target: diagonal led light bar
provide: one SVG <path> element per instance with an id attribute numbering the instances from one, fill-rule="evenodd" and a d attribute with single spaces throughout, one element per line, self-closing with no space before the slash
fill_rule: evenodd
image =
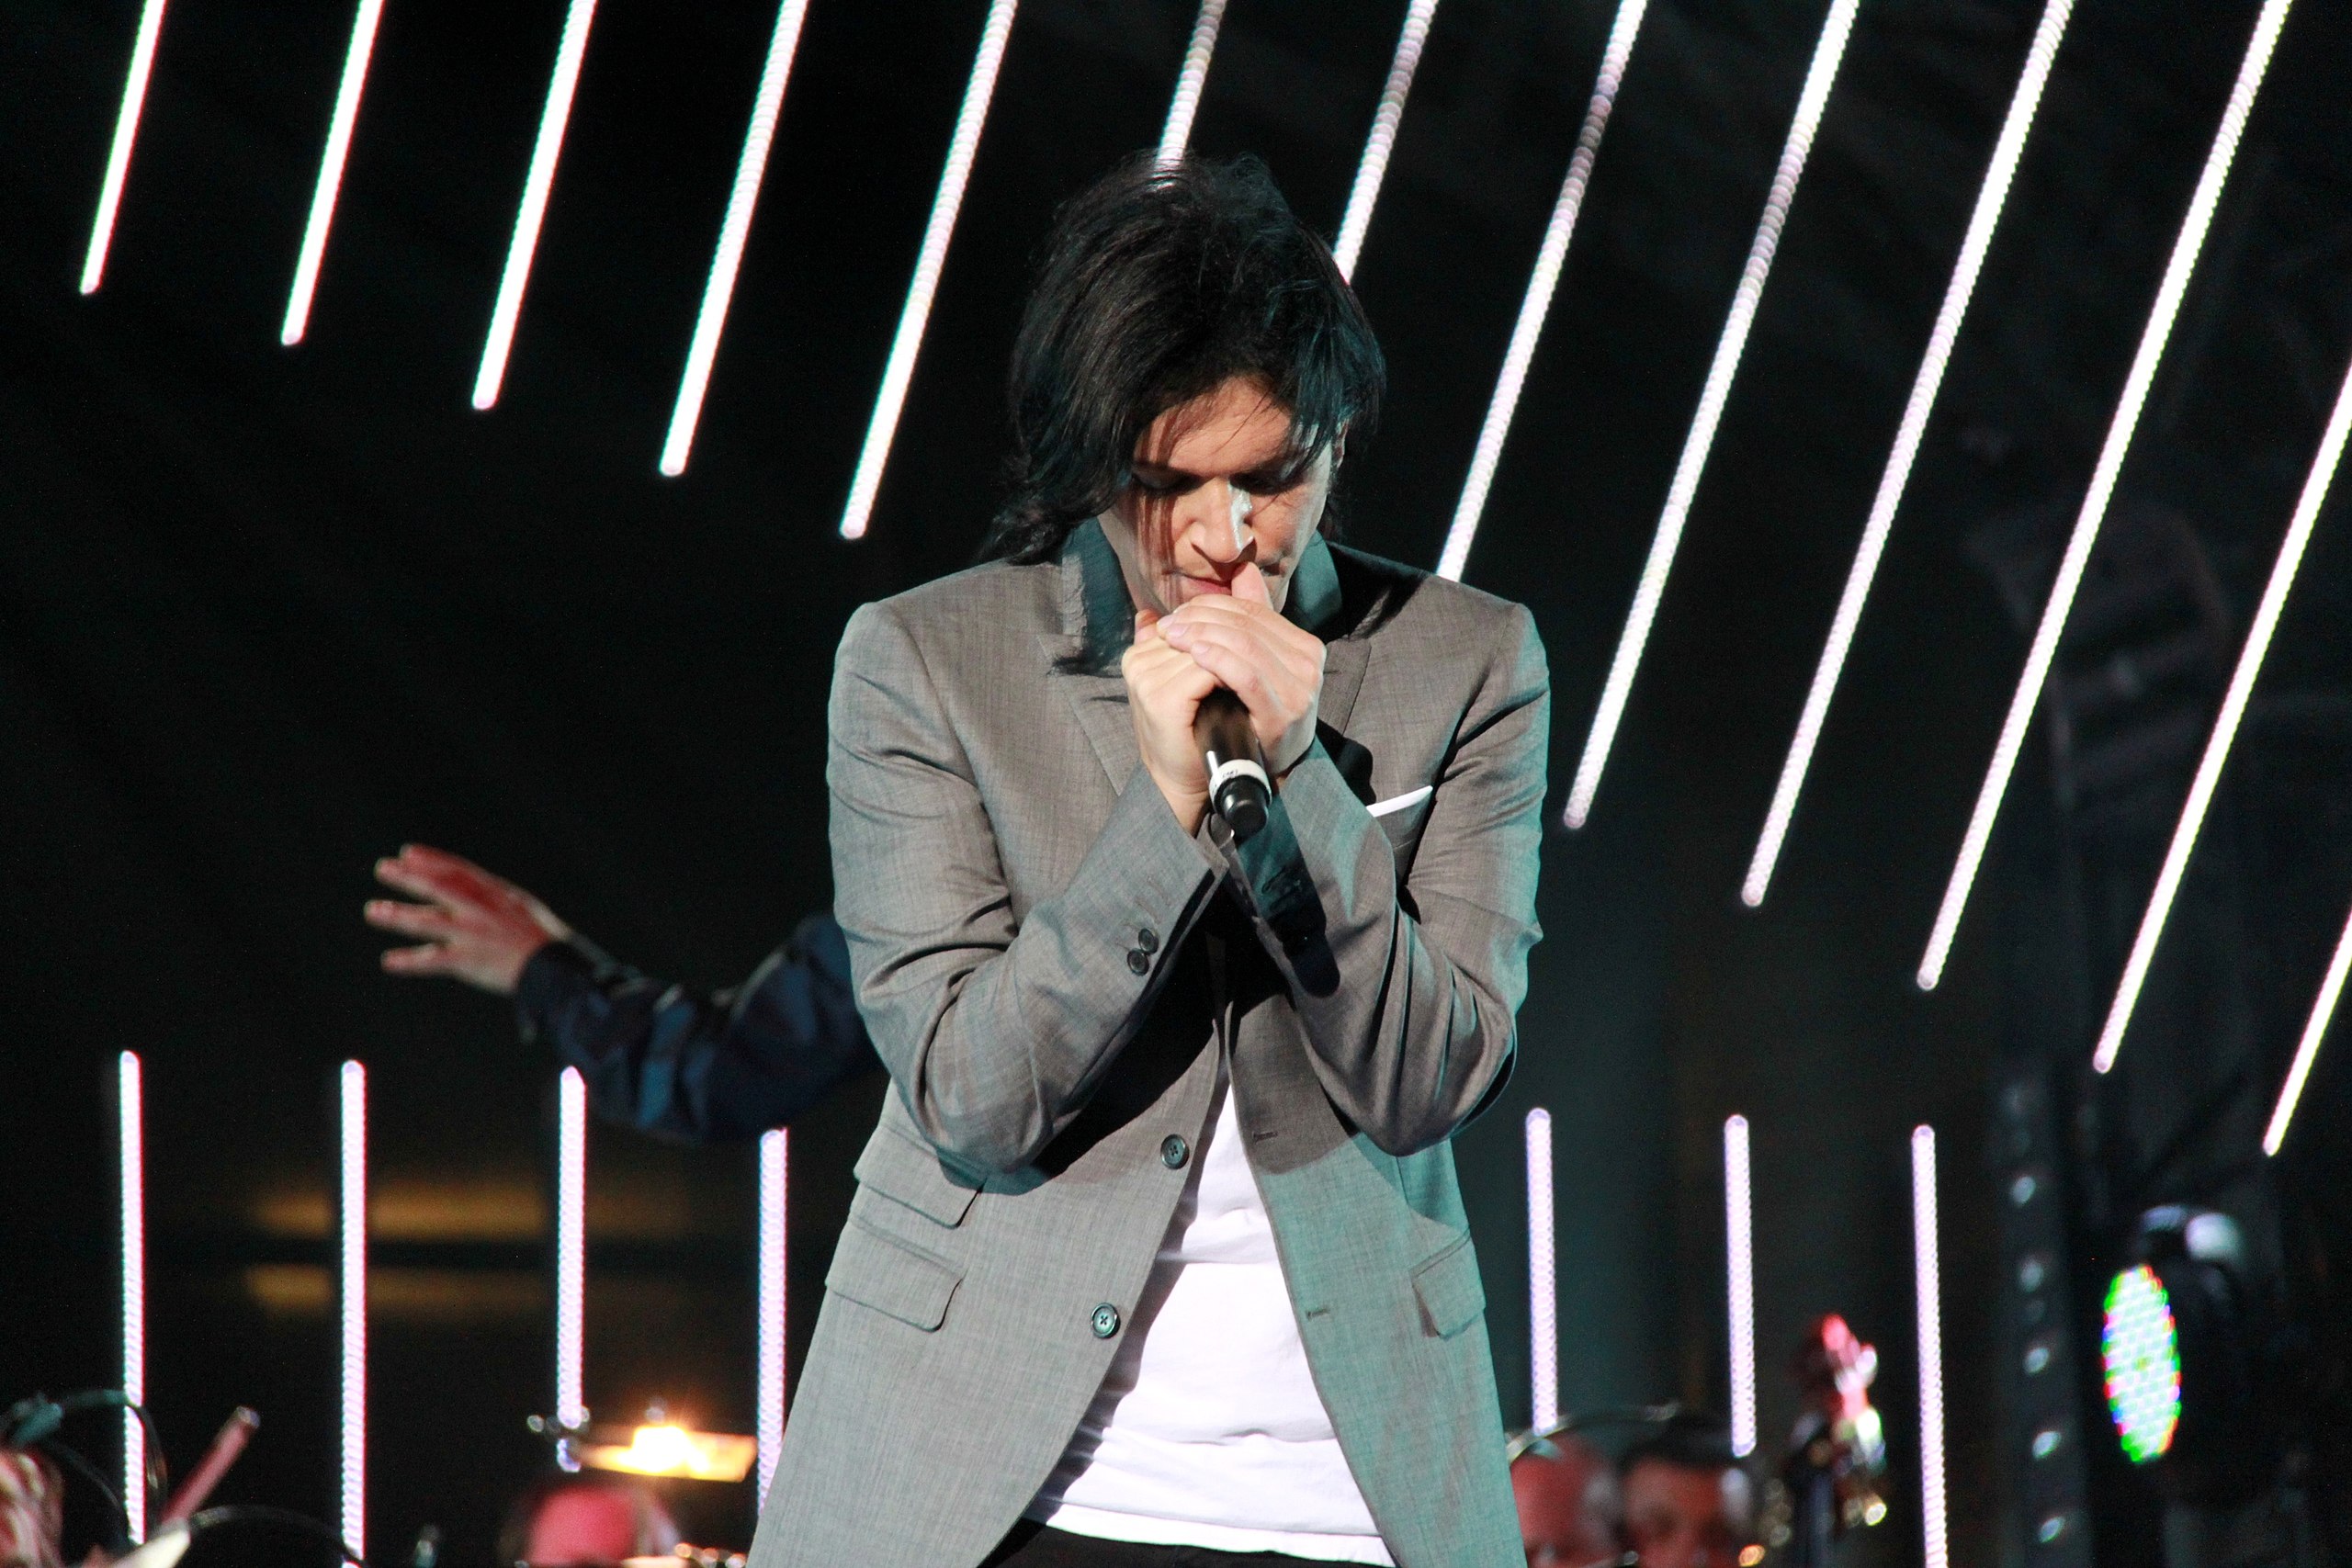
<path id="1" fill-rule="evenodd" d="M 301 341 L 305 332 L 384 0 L 359 0 L 351 38 L 281 333 L 281 344 L 290 346 Z"/>
<path id="2" fill-rule="evenodd" d="M 145 1280 L 143 1106 L 142 1064 L 137 1054 L 125 1051 L 118 1057 L 119 1179 L 121 1254 L 120 1298 L 122 1342 L 121 1389 L 130 1405 L 144 1404 Z M 146 1539 L 148 1489 L 145 1429 L 136 1411 L 123 1411 L 123 1502 L 128 1539 L 135 1544 Z"/>
<path id="3" fill-rule="evenodd" d="M 759 1145 L 757 1378 L 755 1421 L 759 1503 L 763 1506 L 776 1466 L 785 1429 L 786 1396 L 788 1133 L 776 1128 L 763 1134 Z"/>
<path id="4" fill-rule="evenodd" d="M 1745 1459 L 1757 1445 L 1757 1370 L 1755 1343 L 1749 1126 L 1746 1117 L 1735 1114 L 1727 1119 L 1724 1127 L 1731 1434 L 1734 1455 Z"/>
<path id="5" fill-rule="evenodd" d="M 1528 1111 L 1524 1122 L 1527 1191 L 1530 1325 L 1531 1428 L 1540 1434 L 1558 1425 L 1558 1352 L 1552 1119 L 1547 1110 L 1538 1107 Z"/>
<path id="6" fill-rule="evenodd" d="M 587 1119 L 584 1080 L 576 1068 L 565 1067 L 559 1078 L 556 1269 L 556 1412 L 559 1427 L 570 1431 L 585 1427 L 589 1415 L 583 1397 L 585 1238 L 584 1211 Z M 568 1445 L 560 1457 L 570 1460 Z"/>
<path id="7" fill-rule="evenodd" d="M 2060 565 L 1973 810 L 1916 978 L 1921 990 L 1933 989 L 1939 981 L 1965 905 L 2078 588 L 2236 151 L 2291 0 L 2265 0 L 2188 212 L 2184 218 L 2082 507 Z"/>
<path id="8" fill-rule="evenodd" d="M 85 296 L 95 292 L 100 286 L 152 69 L 166 0 L 144 0 L 93 227 L 78 290 Z"/>
<path id="9" fill-rule="evenodd" d="M 1411 0 L 1334 245 L 1333 255 L 1342 278 L 1351 277 L 1385 174 L 1408 95 L 1440 0 Z"/>
<path id="10" fill-rule="evenodd" d="M 1743 886 L 1741 898 L 1750 908 L 1762 905 L 1813 756 L 1950 360 L 2072 11 L 2073 0 L 2047 0 L 1980 188 L 1960 254 L 1922 359 Z"/>
<path id="11" fill-rule="evenodd" d="M 1571 161 L 1547 225 L 1474 454 L 1463 492 L 1442 550 L 1436 575 L 1459 581 L 1557 284 L 1599 149 L 1646 7 L 1646 0 L 1621 0 Z"/>
<path id="12" fill-rule="evenodd" d="M 1850 34 L 1860 0 L 1833 0 L 1821 31 L 1776 174 L 1694 417 L 1572 784 L 1563 819 L 1569 829 L 1579 829 L 1588 818 L 1683 531 L 1768 279 L 1781 232 Z"/>
<path id="13" fill-rule="evenodd" d="M 2263 1139 L 2265 1154 L 2276 1156 L 2281 1147 L 2307 1080 L 2352 965 L 2352 918 L 2347 918 L 2291 1065 Z"/>
<path id="14" fill-rule="evenodd" d="M 783 0 L 772 36 L 737 172 L 696 321 L 679 391 L 658 468 L 664 476 L 676 477 L 684 470 L 740 268 L 740 265 L 805 14 L 807 0 Z"/>
<path id="15" fill-rule="evenodd" d="M 340 1068 L 339 1300 L 340 1303 L 341 1393 L 340 1524 L 344 1544 L 355 1556 L 365 1556 L 367 1424 L 367 1084 L 364 1065 L 346 1060 Z"/>
<path id="16" fill-rule="evenodd" d="M 2339 462 L 2352 422 L 2352 369 L 2348 371 L 2256 609 L 2094 1053 L 2093 1066 L 2103 1074 L 2113 1066 L 2210 804 Z"/>
<path id="17" fill-rule="evenodd" d="M 497 403 L 571 106 L 596 0 L 571 0 L 471 400 L 476 410 L 487 410 Z"/>
<path id="18" fill-rule="evenodd" d="M 1160 165 L 1173 164 L 1184 154 L 1218 37 L 1227 0 L 1203 0 L 1188 45 L 1157 154 Z"/>
<path id="19" fill-rule="evenodd" d="M 1935 1134 L 1930 1126 L 1916 1126 L 1911 1137 L 1917 1317 L 1920 1378 L 1919 1399 L 1923 1568 L 1948 1568 L 1943 1392 L 1940 1338 L 1939 1242 Z"/>
<path id="20" fill-rule="evenodd" d="M 840 533 L 845 540 L 864 537 L 901 412 L 944 259 L 982 130 L 1018 0 L 991 0 L 908 294 L 885 368 L 880 390 L 852 483 Z"/>

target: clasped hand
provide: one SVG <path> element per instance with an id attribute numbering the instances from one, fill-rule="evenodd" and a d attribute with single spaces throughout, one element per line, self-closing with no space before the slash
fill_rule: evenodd
<path id="1" fill-rule="evenodd" d="M 1313 744 L 1326 652 L 1321 639 L 1286 620 L 1272 607 L 1262 573 L 1250 563 L 1233 579 L 1231 594 L 1201 594 L 1164 616 L 1138 611 L 1134 641 L 1121 661 L 1142 761 L 1187 833 L 1196 830 L 1207 808 L 1207 773 L 1193 730 L 1195 713 L 1204 697 L 1221 685 L 1234 692 L 1250 715 L 1253 730 L 1276 784 Z"/>

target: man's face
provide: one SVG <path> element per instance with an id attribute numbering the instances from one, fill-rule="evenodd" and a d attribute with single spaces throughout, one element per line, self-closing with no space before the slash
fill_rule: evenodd
<path id="1" fill-rule="evenodd" d="M 1272 604 L 1279 610 L 1285 603 L 1297 557 L 1318 525 L 1329 493 L 1333 463 L 1329 447 L 1302 462 L 1290 448 L 1291 415 L 1258 381 L 1236 378 L 1209 393 L 1161 414 L 1137 442 L 1127 484 L 1103 521 L 1137 607 L 1165 614 L 1203 594 L 1231 592 L 1231 581 L 1245 565 L 1255 564 L 1264 576 Z"/>
<path id="2" fill-rule="evenodd" d="M 1747 1524 L 1747 1479 L 1736 1469 L 1701 1468 L 1651 1460 L 1635 1463 L 1623 1479 L 1626 1540 L 1644 1568 L 1736 1568 Z"/>
<path id="3" fill-rule="evenodd" d="M 1594 1505 L 1606 1499 L 1612 1480 L 1607 1457 L 1582 1440 L 1570 1437 L 1556 1440 L 1557 1455 L 1526 1452 L 1512 1461 L 1510 1472 L 1528 1568 L 1586 1568 L 1612 1560 L 1621 1553 L 1606 1510 Z"/>

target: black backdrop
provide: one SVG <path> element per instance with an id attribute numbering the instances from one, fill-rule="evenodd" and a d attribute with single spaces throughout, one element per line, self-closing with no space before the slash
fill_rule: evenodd
<path id="1" fill-rule="evenodd" d="M 870 538 L 833 536 L 982 12 L 981 0 L 814 1 L 691 471 L 656 478 L 654 465 L 773 11 L 607 0 L 598 17 L 501 407 L 466 407 L 560 18 L 556 1 L 390 0 L 308 342 L 277 344 L 348 22 L 345 6 L 182 0 L 167 21 L 104 290 L 74 291 L 137 9 L 126 0 L 11 5 L 0 13 L 0 1393 L 112 1381 L 116 1352 L 107 1082 L 121 1048 L 146 1055 L 154 1258 L 150 1390 L 184 1464 L 232 1402 L 261 1406 L 266 1424 L 228 1495 L 333 1512 L 333 1303 L 326 1262 L 332 1065 L 369 1063 L 379 1179 L 372 1542 L 399 1550 L 421 1521 L 444 1526 L 459 1559 L 481 1562 L 501 1501 L 540 1460 L 520 1422 L 550 1403 L 544 1252 L 549 1065 L 482 998 L 395 982 L 359 923 L 369 860 L 418 838 L 501 869 L 611 947 L 666 976 L 721 985 L 742 974 L 827 888 L 821 694 L 841 621 L 856 604 L 968 560 L 996 491 L 998 381 L 1029 256 L 1057 201 L 1124 152 L 1156 141 L 1192 8 L 1034 0 L 1022 10 Z M 1864 8 L 1594 821 L 1545 851 L 1544 920 L 1510 1100 L 1459 1148 L 1485 1260 L 1504 1408 L 1523 1419 L 1526 1396 L 1519 1116 L 1553 1108 L 1559 1139 L 1564 1404 L 1724 1396 L 1718 1125 L 1735 1108 L 1756 1122 L 1759 1303 L 1768 1447 L 1794 1413 L 1776 1368 L 1811 1315 L 1841 1309 L 1884 1353 L 1895 1519 L 1865 1550 L 1917 1555 L 1906 1133 L 1939 1126 L 1943 1146 L 1956 1551 L 1984 1556 L 2002 1514 L 1993 1439 L 1990 1188 L 1978 1173 L 1994 1017 L 1989 926 L 1967 928 L 1951 976 L 1931 998 L 1910 978 L 2021 644 L 1961 538 L 1982 517 L 2036 502 L 2072 510 L 2256 7 L 2245 0 L 2083 8 L 2052 88 L 1770 908 L 1739 909 L 1734 890 L 2037 8 L 2018 0 L 1890 0 Z M 1469 580 L 1533 605 L 1552 653 L 1555 797 L 1565 785 L 1772 167 L 1822 9 L 1811 0 L 1653 5 Z M 1441 11 L 1357 281 L 1393 363 L 1392 414 L 1352 465 L 1343 513 L 1355 542 L 1413 561 L 1435 557 L 1610 18 L 1599 1 L 1451 0 Z M 2224 575 L 2242 624 L 2345 345 L 2346 29 L 2324 7 L 2295 17 L 2127 491 L 2172 495 L 2233 550 Z M 746 1430 L 750 1411 L 751 1157 L 598 1134 L 593 1174 L 588 1401 L 622 1416 L 650 1399 Z M 1270 162 L 1303 213 L 1336 226 L 1403 7 L 1235 0 L 1197 125 L 1195 147 Z M 803 1344 L 877 1079 L 796 1134 L 795 1350 Z M 2284 637 L 2340 625 L 2346 548 L 2325 533 Z M 736 1494 L 689 1499 L 697 1530 L 740 1543 L 748 1519 Z"/>

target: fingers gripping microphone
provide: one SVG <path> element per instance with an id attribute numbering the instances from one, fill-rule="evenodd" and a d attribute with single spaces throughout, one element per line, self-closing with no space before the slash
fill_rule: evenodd
<path id="1" fill-rule="evenodd" d="M 1271 807 L 1272 784 L 1261 757 L 1247 709 L 1232 691 L 1219 687 L 1202 700 L 1194 718 L 1194 734 L 1207 767 L 1209 803 L 1225 820 L 1238 842 L 1249 840 L 1264 826 Z"/>

